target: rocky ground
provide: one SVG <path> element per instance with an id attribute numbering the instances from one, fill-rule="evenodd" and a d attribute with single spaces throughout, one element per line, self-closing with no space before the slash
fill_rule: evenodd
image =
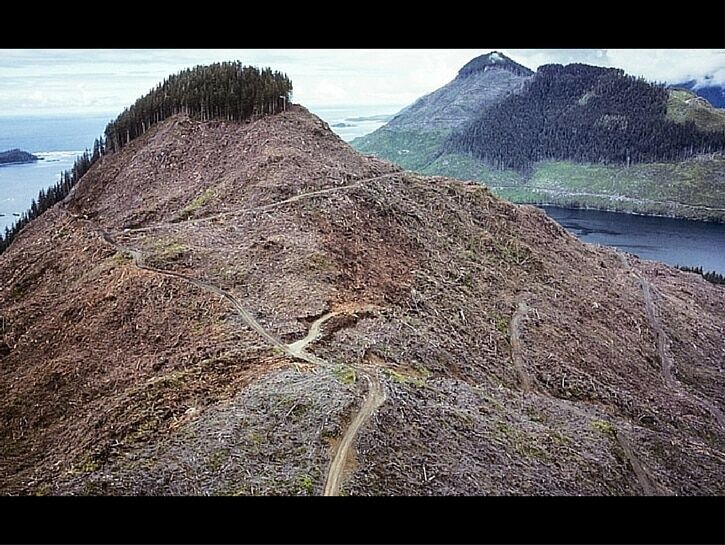
<path id="1" fill-rule="evenodd" d="M 481 185 L 407 173 L 387 162 L 358 154 L 302 107 L 246 124 L 169 119 L 93 167 L 65 202 L 31 223 L 0 258 L 2 333 L 0 357 L 0 491 L 11 494 L 323 494 L 334 458 L 344 470 L 338 494 L 723 494 L 725 432 L 718 420 L 725 409 L 724 291 L 695 275 L 579 242 L 535 208 L 502 202 Z M 361 418 L 373 385 L 380 384 L 382 404 Z M 340 446 L 354 421 L 360 424 L 348 450 Z M 320 334 L 297 351 L 316 319 Z"/>

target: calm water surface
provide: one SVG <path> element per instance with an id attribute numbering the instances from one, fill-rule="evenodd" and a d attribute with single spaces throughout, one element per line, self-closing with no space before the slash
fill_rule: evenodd
<path id="1" fill-rule="evenodd" d="M 554 207 L 542 206 L 546 213 L 582 241 L 615 247 L 639 256 L 643 259 L 660 261 L 672 265 L 702 266 L 704 270 L 725 274 L 725 224 L 719 224 L 667 218 L 654 217 L 590 210 L 577 210 Z"/>
<path id="2" fill-rule="evenodd" d="M 0 232 L 13 223 L 21 213 L 28 209 L 33 198 L 37 198 L 39 190 L 47 188 L 57 182 L 61 172 L 72 167 L 76 157 L 87 148 L 92 148 L 94 140 L 101 135 L 110 118 L 109 116 L 96 116 L 87 118 L 67 117 L 44 118 L 32 117 L 0 117 L 0 151 L 17 148 L 34 154 L 43 159 L 34 163 L 0 166 Z"/>

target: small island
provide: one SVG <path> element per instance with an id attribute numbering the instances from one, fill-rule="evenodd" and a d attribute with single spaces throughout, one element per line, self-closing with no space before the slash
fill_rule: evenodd
<path id="1" fill-rule="evenodd" d="M 345 121 L 355 122 L 374 121 L 379 121 L 386 122 L 392 120 L 393 117 L 395 117 L 395 114 L 380 114 L 376 115 L 358 117 L 354 117 L 346 118 Z"/>
<path id="2" fill-rule="evenodd" d="M 0 152 L 0 165 L 24 163 L 30 163 L 40 160 L 37 156 L 19 149 L 14 149 Z"/>

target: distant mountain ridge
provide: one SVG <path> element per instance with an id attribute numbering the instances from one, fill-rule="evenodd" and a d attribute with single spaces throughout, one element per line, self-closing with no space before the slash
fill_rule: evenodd
<path id="1" fill-rule="evenodd" d="M 475 58 L 470 61 L 459 70 L 458 77 L 465 77 L 492 69 L 503 69 L 520 76 L 527 77 L 531 76 L 535 73 L 528 68 L 514 61 L 500 52 L 494 51 L 492 52 Z"/>
<path id="2" fill-rule="evenodd" d="M 449 130 L 469 121 L 472 115 L 499 101 L 503 97 L 522 87 L 523 83 L 533 75 L 532 71 L 496 51 L 473 59 L 460 70 L 456 78 L 441 88 L 419 99 L 414 103 L 400 112 L 385 126 L 385 130 Z"/>
<path id="3" fill-rule="evenodd" d="M 694 80 L 691 80 L 686 82 L 670 85 L 671 88 L 676 89 L 685 89 L 692 92 L 705 99 L 715 108 L 725 108 L 725 86 L 718 84 L 702 84 Z"/>
<path id="4" fill-rule="evenodd" d="M 704 130 L 687 117 L 672 119 L 668 114 L 668 90 L 663 86 L 650 84 L 641 78 L 626 75 L 623 70 L 576 63 L 567 65 L 553 64 L 540 66 L 536 75 L 521 93 L 508 97 L 480 113 L 460 130 L 453 133 L 444 146 L 445 152 L 466 153 L 501 168 L 527 169 L 536 161 L 551 159 L 601 163 L 638 163 L 686 159 L 698 154 L 725 151 L 725 130 Z"/>
<path id="5" fill-rule="evenodd" d="M 725 113 L 687 90 L 667 88 L 627 75 L 621 69 L 582 65 L 543 65 L 534 73 L 496 51 L 469 61 L 452 82 L 403 109 L 390 123 L 350 143 L 361 152 L 371 154 L 425 174 L 441 175 L 483 182 L 497 194 L 516 202 L 549 204 L 725 222 Z"/>
<path id="6" fill-rule="evenodd" d="M 351 141 L 352 146 L 364 153 L 370 153 L 382 158 L 393 161 L 406 168 L 420 169 L 433 160 L 440 147 L 452 130 L 465 124 L 479 112 L 500 101 L 512 93 L 519 91 L 533 75 L 532 71 L 498 52 L 493 52 L 478 57 L 466 64 L 452 81 L 439 89 L 422 97 L 399 112 L 389 123 L 369 134 Z"/>

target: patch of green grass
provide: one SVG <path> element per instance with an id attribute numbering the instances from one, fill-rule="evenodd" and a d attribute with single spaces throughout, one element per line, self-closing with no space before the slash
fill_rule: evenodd
<path id="1" fill-rule="evenodd" d="M 508 336 L 509 332 L 509 318 L 503 315 L 499 311 L 494 310 L 490 316 L 496 330 L 500 332 L 503 336 Z"/>
<path id="2" fill-rule="evenodd" d="M 428 376 L 420 377 L 414 376 L 400 373 L 392 369 L 388 368 L 384 368 L 383 371 L 384 374 L 399 384 L 411 384 L 417 387 L 422 388 L 427 387 L 426 380 Z"/>
<path id="3" fill-rule="evenodd" d="M 143 419 L 136 427 L 134 431 L 128 434 L 125 442 L 132 445 L 140 442 L 144 442 L 154 436 L 161 423 L 160 419 L 158 417 L 151 415 L 146 415 Z"/>
<path id="4" fill-rule="evenodd" d="M 579 163 L 567 161 L 545 161 L 536 164 L 530 179 L 526 185 L 528 193 L 521 202 L 549 203 L 566 206 L 582 206 L 631 212 L 668 215 L 677 215 L 694 219 L 725 219 L 725 213 L 694 208 L 703 206 L 725 208 L 725 156 L 713 156 L 694 158 L 679 162 L 642 163 L 628 166 Z"/>
<path id="5" fill-rule="evenodd" d="M 669 95 L 667 105 L 667 117 L 677 123 L 685 123 L 689 121 L 693 122 L 699 128 L 703 130 L 716 131 L 720 131 L 725 130 L 725 111 L 713 107 L 703 99 L 699 98 L 696 94 L 686 90 L 673 89 L 669 91 Z"/>
<path id="6" fill-rule="evenodd" d="M 546 452 L 542 449 L 535 445 L 530 443 L 516 443 L 514 446 L 516 452 L 522 456 L 526 458 L 533 459 L 542 459 L 546 457 Z"/>
<path id="7" fill-rule="evenodd" d="M 46 483 L 42 483 L 35 488 L 33 492 L 33 495 L 38 496 L 46 496 L 50 494 L 51 493 L 51 489 L 50 485 Z"/>
<path id="8" fill-rule="evenodd" d="M 90 473 L 99 470 L 99 465 L 94 459 L 91 454 L 86 454 L 82 460 L 77 464 L 76 469 L 77 471 L 85 473 Z"/>
<path id="9" fill-rule="evenodd" d="M 392 369 L 386 368 L 382 370 L 384 374 L 396 382 L 400 384 L 405 384 L 408 378 Z"/>
<path id="10" fill-rule="evenodd" d="M 230 456 L 231 450 L 225 446 L 224 448 L 220 448 L 214 451 L 207 460 L 206 466 L 210 471 L 214 472 L 218 472 L 223 466 Z"/>
<path id="11" fill-rule="evenodd" d="M 132 257 L 125 252 L 118 251 L 109 258 L 110 262 L 115 265 L 119 266 L 124 265 L 132 261 Z"/>
<path id="12" fill-rule="evenodd" d="M 497 196 L 516 203 L 549 204 L 567 207 L 585 207 L 633 213 L 665 215 L 701 220 L 725 221 L 725 213 L 718 210 L 708 210 L 702 207 L 725 209 L 725 155 L 721 154 L 694 158 L 683 161 L 633 164 L 629 166 L 620 164 L 576 163 L 572 161 L 541 161 L 533 165 L 531 173 L 526 176 L 516 171 L 495 169 L 470 156 L 447 153 L 421 169 L 424 174 L 450 176 L 455 178 L 483 182 Z"/>
<path id="13" fill-rule="evenodd" d="M 314 270 L 318 270 L 330 272 L 338 270 L 334 261 L 331 260 L 325 253 L 319 252 L 315 252 L 309 256 L 308 261 L 309 265 L 309 269 Z"/>
<path id="14" fill-rule="evenodd" d="M 332 372 L 336 379 L 345 384 L 352 384 L 356 382 L 357 378 L 355 369 L 345 364 L 341 364 L 333 368 Z"/>
<path id="15" fill-rule="evenodd" d="M 375 155 L 377 157 L 391 161 L 409 170 L 417 170 L 422 172 L 423 167 L 430 163 L 447 136 L 448 131 L 392 131 L 388 129 L 381 128 L 367 135 L 355 139 L 350 143 L 354 148 L 362 153 Z"/>
<path id="16" fill-rule="evenodd" d="M 494 435 L 503 440 L 511 446 L 516 453 L 525 458 L 532 459 L 543 459 L 547 457 L 547 453 L 535 443 L 535 438 L 525 433 L 521 430 L 515 428 L 502 420 L 498 420 L 494 426 Z"/>
<path id="17" fill-rule="evenodd" d="M 86 472 L 93 472 L 99 469 L 99 467 L 97 463 L 93 461 L 86 461 L 80 468 L 81 471 Z"/>
<path id="18" fill-rule="evenodd" d="M 209 188 L 190 202 L 187 206 L 180 210 L 177 216 L 179 220 L 185 220 L 192 216 L 195 212 L 207 204 L 210 200 L 216 196 L 216 192 L 211 188 Z"/>
<path id="19" fill-rule="evenodd" d="M 559 431 L 551 429 L 547 431 L 547 435 L 551 438 L 552 442 L 558 446 L 564 446 L 571 445 L 572 441 L 570 438 L 564 435 Z"/>
<path id="20" fill-rule="evenodd" d="M 249 440 L 253 445 L 257 446 L 261 445 L 264 441 L 264 438 L 261 433 L 260 433 L 256 431 L 250 431 L 248 435 Z"/>
<path id="21" fill-rule="evenodd" d="M 420 373 L 420 377 L 424 380 L 426 380 L 431 377 L 432 374 L 430 370 L 421 364 L 415 364 L 414 367 L 417 372 Z"/>
<path id="22" fill-rule="evenodd" d="M 308 474 L 301 474 L 296 478 L 296 483 L 299 489 L 309 495 L 313 494 L 314 488 L 314 481 L 313 477 Z"/>
<path id="23" fill-rule="evenodd" d="M 616 432 L 616 428 L 609 422 L 597 419 L 593 419 L 591 422 L 592 429 L 606 435 L 614 435 Z"/>
<path id="24" fill-rule="evenodd" d="M 177 241 L 169 239 L 161 239 L 156 241 L 152 247 L 152 254 L 149 256 L 151 261 L 157 263 L 173 262 L 184 256 L 188 252 L 188 247 Z"/>

